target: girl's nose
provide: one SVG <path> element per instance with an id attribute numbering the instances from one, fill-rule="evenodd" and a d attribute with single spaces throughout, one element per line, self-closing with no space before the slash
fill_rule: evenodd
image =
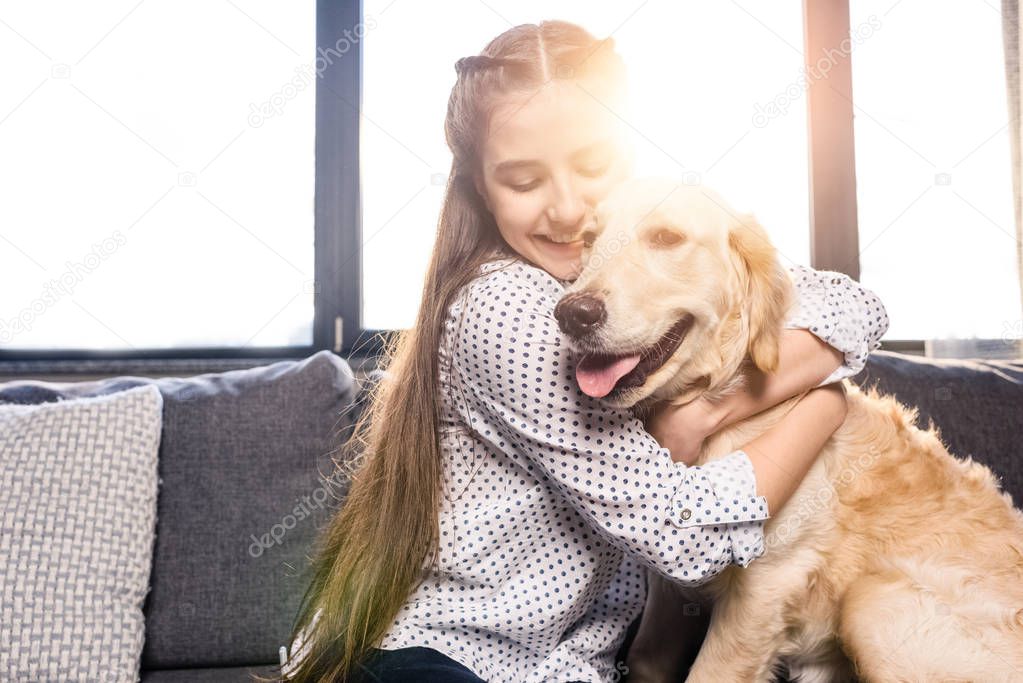
<path id="1" fill-rule="evenodd" d="M 575 228 L 581 224 L 587 213 L 588 205 L 583 196 L 575 190 L 571 183 L 559 183 L 554 188 L 552 198 L 547 210 L 548 219 L 552 224 L 564 227 Z"/>

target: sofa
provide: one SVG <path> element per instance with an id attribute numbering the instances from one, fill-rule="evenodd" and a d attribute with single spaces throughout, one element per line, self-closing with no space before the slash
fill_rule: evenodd
<path id="1" fill-rule="evenodd" d="M 326 350 L 303 359 L 281 361 L 257 367 L 188 377 L 123 376 L 63 384 L 22 378 L 0 383 L 0 404 L 34 404 L 109 394 L 145 384 L 156 384 L 163 398 L 163 420 L 159 454 L 159 491 L 150 588 L 144 603 L 145 638 L 140 677 L 147 683 L 245 681 L 253 673 L 271 677 L 307 584 L 310 549 L 316 534 L 343 503 L 348 482 L 335 474 L 334 462 L 347 456 L 341 447 L 365 403 L 367 392 L 382 374 L 367 359 L 345 359 Z M 1015 501 L 1023 501 L 1023 361 L 942 361 L 878 350 L 854 381 L 896 395 L 902 402 L 919 407 L 920 425 L 934 424 L 954 454 L 969 455 L 992 468 Z M 635 628 L 633 624 L 619 655 L 623 661 Z M 698 650 L 699 638 L 688 644 L 690 657 Z M 708 614 L 692 616 L 705 624 Z"/>

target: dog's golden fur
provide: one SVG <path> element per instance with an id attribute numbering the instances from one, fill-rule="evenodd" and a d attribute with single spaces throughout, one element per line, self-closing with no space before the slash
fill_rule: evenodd
<path id="1" fill-rule="evenodd" d="M 797 681 L 1023 681 L 1023 516 L 986 466 L 950 455 L 935 428 L 918 429 L 916 411 L 873 389 L 864 392 L 846 380 L 849 411 L 790 500 L 765 525 L 766 553 L 746 568 L 732 566 L 699 588 L 680 586 L 650 571 L 648 603 L 629 660 L 632 681 L 678 680 L 679 656 L 687 622 L 682 603 L 714 604 L 708 635 L 687 680 L 697 682 L 771 681 L 782 663 Z M 769 372 L 776 366 L 780 330 L 793 299 L 792 285 L 763 229 L 748 215 L 738 215 L 710 189 L 680 186 L 670 179 L 641 179 L 621 185 L 598 209 L 599 225 L 584 271 L 568 292 L 599 293 L 608 310 L 599 343 L 603 350 L 644 348 L 654 343 L 684 311 L 696 319 L 677 352 L 642 385 L 613 399 L 619 406 L 646 405 L 660 398 L 684 403 L 702 394 L 717 399 L 740 387 L 745 361 Z M 705 463 L 737 450 L 780 420 L 801 395 L 712 435 L 706 442 L 698 463 Z M 664 248 L 658 229 L 683 233 L 685 245 Z"/>

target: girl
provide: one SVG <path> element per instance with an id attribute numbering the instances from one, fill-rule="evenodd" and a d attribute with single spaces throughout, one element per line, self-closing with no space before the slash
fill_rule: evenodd
<path id="1" fill-rule="evenodd" d="M 618 681 L 625 667 L 613 659 L 631 622 L 643 610 L 646 566 L 687 585 L 699 585 L 733 562 L 744 567 L 764 552 L 763 521 L 787 500 L 846 411 L 840 378 L 857 373 L 887 328 L 886 311 L 874 295 L 844 275 L 796 269 L 800 311 L 782 337 L 779 368 L 718 405 L 698 400 L 680 408 L 660 409 L 645 427 L 628 413 L 607 407 L 576 388 L 574 360 L 551 313 L 561 293 L 579 271 L 582 232 L 596 203 L 631 171 L 616 112 L 624 93 L 623 66 L 612 45 L 567 22 L 517 26 L 494 39 L 481 55 L 459 59 L 444 129 L 454 158 L 417 320 L 391 353 L 387 371 L 356 431 L 361 454 L 346 501 L 323 536 L 313 579 L 296 622 L 287 675 L 297 681 Z M 690 466 L 707 434 L 812 388 L 780 424 L 742 449 L 704 466 Z M 702 499 L 697 515 L 685 505 L 688 499 Z M 708 520 L 722 514 L 733 523 L 715 525 Z"/>

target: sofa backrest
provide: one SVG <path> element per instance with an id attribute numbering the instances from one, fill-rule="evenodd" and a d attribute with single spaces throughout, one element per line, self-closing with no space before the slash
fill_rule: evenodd
<path id="1" fill-rule="evenodd" d="M 146 639 L 143 669 L 233 666 L 277 663 L 277 647 L 289 642 L 290 627 L 308 580 L 308 556 L 317 533 L 343 501 L 347 483 L 333 476 L 337 446 L 348 436 L 370 389 L 382 374 L 378 370 L 356 381 L 347 362 L 325 350 L 301 361 L 285 361 L 258 368 L 181 379 L 124 377 L 74 384 L 19 382 L 0 384 L 0 402 L 33 403 L 109 393 L 148 382 L 158 383 L 164 398 L 157 532 L 151 591 L 146 600 Z M 877 350 L 854 381 L 863 386 L 873 386 L 918 409 L 922 428 L 932 419 L 953 454 L 972 457 L 994 469 L 1018 507 L 1023 506 L 1023 362 L 941 361 Z"/>
<path id="2" fill-rule="evenodd" d="M 120 377 L 94 382 L 58 384 L 32 382 L 0 384 L 0 402 L 36 403 L 115 392 L 144 383 L 157 383 L 165 400 L 160 451 L 157 531 L 150 591 L 145 602 L 146 630 L 143 664 L 145 670 L 277 663 L 279 646 L 288 643 L 291 626 L 308 579 L 308 555 L 318 529 L 325 524 L 345 492 L 345 482 L 333 476 L 332 452 L 350 432 L 360 399 L 357 384 L 346 361 L 325 350 L 300 361 L 284 361 L 257 368 L 185 378 Z"/>

